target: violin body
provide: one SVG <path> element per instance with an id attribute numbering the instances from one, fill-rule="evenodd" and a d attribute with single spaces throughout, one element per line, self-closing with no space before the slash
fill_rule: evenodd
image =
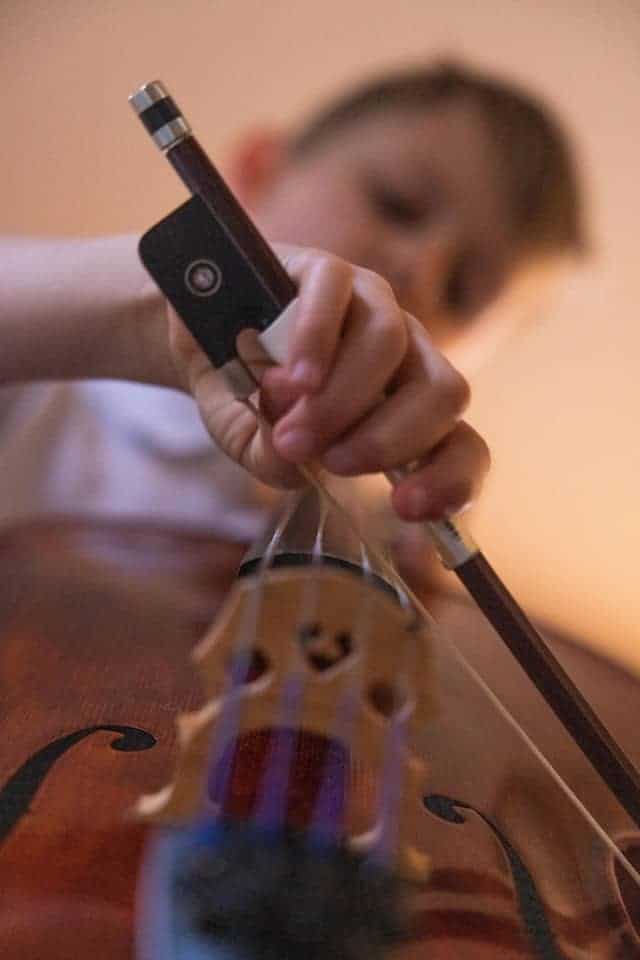
<path id="1" fill-rule="evenodd" d="M 0 608 L 0 672 L 2 693 L 0 779 L 0 939 L 3 959 L 60 960 L 90 952 L 98 960 L 130 960 L 133 956 L 133 906 L 141 856 L 149 825 L 131 815 L 141 795 L 153 794 L 175 777 L 173 799 L 186 815 L 203 799 L 185 774 L 189 752 L 178 743 L 176 728 L 189 743 L 220 696 L 230 664 L 219 654 L 250 578 L 239 582 L 214 627 L 204 630 L 231 583 L 242 549 L 177 538 L 171 547 L 152 533 L 66 528 L 21 531 L 1 543 L 5 575 Z M 615 867 L 609 851 L 449 653 L 447 644 L 429 631 L 420 638 L 425 656 L 412 676 L 417 705 L 411 736 L 403 743 L 402 795 L 395 808 L 401 825 L 394 863 L 411 882 L 412 930 L 389 956 L 507 960 L 519 958 L 640 958 L 636 888 Z M 531 685 L 472 608 L 459 599 L 441 600 L 439 634 L 452 637 L 610 834 L 621 838 L 633 860 L 637 842 L 628 817 L 599 781 Z M 360 682 L 369 716 L 366 736 L 353 739 L 343 782 L 352 788 L 341 811 L 340 843 L 347 835 L 370 839 L 384 762 L 375 738 L 395 709 L 393 695 Z M 633 759 L 640 760 L 633 706 L 639 683 L 618 668 L 558 638 L 553 648 Z M 291 726 L 274 681 L 267 696 L 265 661 L 253 661 L 264 682 L 242 722 L 254 733 L 237 754 L 218 753 L 232 768 L 231 814 L 244 818 L 257 806 L 259 769 L 273 745 L 273 731 Z M 293 779 L 286 814 L 303 830 L 318 802 L 319 780 L 307 775 L 327 761 L 317 718 L 327 713 L 315 706 L 300 725 L 293 748 L 307 774 Z M 355 649 L 332 631 L 328 644 L 316 634 L 299 651 L 324 691 L 346 684 L 346 666 Z M 338 591 L 353 587 L 354 573 L 332 570 L 325 576 L 331 604 L 325 598 L 311 620 L 317 624 L 327 609 L 339 615 Z M 389 635 L 385 654 L 359 677 L 393 673 L 401 645 Z M 406 617 L 375 584 L 375 625 Z M 284 656 L 293 623 L 281 603 L 280 643 L 263 651 L 266 658 Z M 295 577 L 279 568 L 276 580 L 301 593 Z M 199 671 L 187 656 L 199 638 Z M 179 714 L 191 716 L 191 731 L 175 725 Z"/>
<path id="2" fill-rule="evenodd" d="M 170 774 L 174 761 L 176 713 L 197 707 L 202 692 L 187 655 L 233 579 L 245 547 L 211 543 L 202 538 L 168 534 L 150 529 L 63 522 L 19 528 L 2 536 L 0 550 L 3 574 L 0 598 L 0 955 L 7 960 L 63 960 L 89 952 L 97 960 L 119 960 L 132 956 L 132 912 L 140 860 L 148 828 L 130 815 L 140 795 L 160 786 Z"/>

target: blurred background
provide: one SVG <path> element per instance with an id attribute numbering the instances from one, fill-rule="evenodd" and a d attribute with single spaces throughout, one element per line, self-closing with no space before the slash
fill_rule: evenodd
<path id="1" fill-rule="evenodd" d="M 2 0 L 0 7 L 0 65 L 3 142 L 0 185 L 0 229 L 4 232 L 66 236 L 143 230 L 185 198 L 180 183 L 141 131 L 127 104 L 128 93 L 147 80 L 163 78 L 185 110 L 206 149 L 224 167 L 225 149 L 243 129 L 256 123 L 288 124 L 321 98 L 373 70 L 426 57 L 455 56 L 518 80 L 550 102 L 572 135 L 583 174 L 591 254 L 539 308 L 527 328 L 476 376 L 470 420 L 487 438 L 493 451 L 493 473 L 473 519 L 474 534 L 525 607 L 577 636 L 582 641 L 640 671 L 640 593 L 635 559 L 640 546 L 640 512 L 635 501 L 640 468 L 640 387 L 638 380 L 640 277 L 634 236 L 640 219 L 638 109 L 640 98 L 640 7 L 635 0 L 457 0 L 442 5 L 418 0 L 324 0 L 320 3 L 253 0 L 153 0 Z"/>

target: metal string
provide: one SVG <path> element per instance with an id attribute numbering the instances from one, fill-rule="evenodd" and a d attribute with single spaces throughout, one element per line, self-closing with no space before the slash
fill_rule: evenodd
<path id="1" fill-rule="evenodd" d="M 336 810 L 336 784 L 340 784 L 345 794 L 353 777 L 353 744 L 358 707 L 362 703 L 364 678 L 364 653 L 373 631 L 373 590 L 377 589 L 373 583 L 373 573 L 366 547 L 360 542 L 362 579 L 360 586 L 365 601 L 357 606 L 355 622 L 351 629 L 353 640 L 353 649 L 350 655 L 352 659 L 347 682 L 338 703 L 331 730 L 330 742 L 345 745 L 348 751 L 346 769 L 343 763 L 344 757 L 330 746 L 325 761 L 321 785 L 314 808 L 310 830 L 312 842 L 326 843 L 337 842 L 346 826 L 346 818 L 348 814 L 348 799 L 344 794 L 340 799 L 342 805 L 341 810 Z M 339 812 L 343 813 L 344 824 L 340 822 Z"/>
<path id="2" fill-rule="evenodd" d="M 251 656 L 263 603 L 266 578 L 279 544 L 300 499 L 300 495 L 287 499 L 275 530 L 259 563 L 257 582 L 244 609 L 240 626 L 235 639 L 230 672 L 225 689 L 221 697 L 221 708 L 216 726 L 207 768 L 211 782 L 209 789 L 209 799 L 216 804 L 218 816 L 222 814 L 230 783 L 232 763 L 222 764 L 225 750 L 236 742 L 241 723 L 244 687 L 251 663 Z"/>

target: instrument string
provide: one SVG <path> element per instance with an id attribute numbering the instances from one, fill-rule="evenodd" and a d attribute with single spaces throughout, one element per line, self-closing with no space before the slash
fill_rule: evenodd
<path id="1" fill-rule="evenodd" d="M 275 720 L 271 729 L 251 819 L 255 826 L 264 829 L 276 830 L 283 827 L 286 821 L 288 789 L 293 765 L 295 761 L 298 738 L 297 730 L 305 692 L 305 672 L 302 665 L 298 643 L 289 644 L 290 654 L 276 705 Z M 295 638 L 302 644 L 306 635 L 317 619 L 319 602 L 319 588 L 316 577 L 308 577 L 303 580 L 301 602 L 297 612 Z M 276 550 L 283 538 L 287 528 L 300 504 L 301 493 L 290 498 L 290 507 L 279 530 L 279 536 L 271 541 L 270 557 L 267 563 L 261 562 L 259 569 L 259 587 L 263 591 L 265 585 L 263 579 L 273 562 Z M 323 503 L 320 519 L 311 550 L 311 566 L 317 568 L 323 561 L 323 534 L 327 511 Z M 249 630 L 258 627 L 255 617 L 247 625 L 247 641 Z"/>
<path id="2" fill-rule="evenodd" d="M 294 642 L 290 647 L 291 651 L 276 710 L 276 719 L 267 750 L 267 756 L 262 775 L 252 820 L 257 827 L 275 830 L 285 825 L 288 801 L 288 790 L 293 765 L 295 761 L 298 738 L 299 719 L 305 691 L 305 674 L 300 661 L 300 651 Z M 305 633 L 317 619 L 319 603 L 319 587 L 316 577 L 308 577 L 303 581 L 302 598 L 297 614 L 295 634 L 300 643 L 304 642 Z M 311 549 L 311 567 L 317 569 L 322 561 L 322 543 L 327 511 L 323 503 L 317 531 Z"/>
<path id="3" fill-rule="evenodd" d="M 326 847 L 337 844 L 341 839 L 347 824 L 343 822 L 348 814 L 347 805 L 347 792 L 349 788 L 349 773 L 352 761 L 351 747 L 356 715 L 360 700 L 360 692 L 355 681 L 345 688 L 339 701 L 332 726 L 330 739 L 322 772 L 322 778 L 311 817 L 309 832 L 311 842 Z M 345 756 L 340 746 L 346 743 L 349 753 L 345 761 Z"/>
<path id="4" fill-rule="evenodd" d="M 274 831 L 283 828 L 286 824 L 289 785 L 292 767 L 295 759 L 298 736 L 298 717 L 304 690 L 304 677 L 301 670 L 295 669 L 285 679 L 278 709 L 279 718 L 269 742 L 267 759 L 261 779 L 257 800 L 251 819 L 254 825 L 260 828 Z"/>
<path id="5" fill-rule="evenodd" d="M 403 778 L 403 769 L 406 757 L 407 729 L 407 718 L 404 711 L 399 711 L 390 720 L 385 742 L 383 766 L 379 786 L 377 809 L 375 839 L 369 854 L 372 861 L 389 867 L 397 847 L 397 840 L 399 829 L 399 818 L 398 813 L 401 802 Z"/>
<path id="6" fill-rule="evenodd" d="M 632 880 L 640 887 L 640 872 L 635 868 L 613 840 L 609 836 L 546 757 L 539 749 L 513 716 L 464 656 L 452 641 L 447 641 L 447 645 L 460 666 L 482 691 L 486 697 L 505 722 L 524 743 L 547 773 L 573 805 Z"/>
<path id="7" fill-rule="evenodd" d="M 276 710 L 276 718 L 268 744 L 266 761 L 262 772 L 252 819 L 256 826 L 273 830 L 284 827 L 287 818 L 288 789 L 293 767 L 296 760 L 301 712 L 303 708 L 306 676 L 300 654 L 300 645 L 304 644 L 306 638 L 312 639 L 317 626 L 320 604 L 320 586 L 317 576 L 306 577 L 302 583 L 302 595 L 296 616 L 295 643 L 289 643 L 289 657 Z M 324 501 L 321 505 L 321 513 L 311 550 L 311 567 L 317 570 L 323 562 L 323 539 L 327 513 Z M 287 517 L 287 526 L 293 515 L 293 510 Z M 295 503 L 298 508 L 300 500 L 299 495 Z"/>
<path id="8" fill-rule="evenodd" d="M 406 764 L 410 719 L 415 703 L 415 695 L 411 686 L 412 666 L 417 654 L 415 631 L 405 628 L 402 663 L 394 678 L 392 691 L 391 716 L 388 721 L 383 751 L 383 761 L 379 787 L 376 838 L 370 855 L 377 864 L 390 865 L 398 846 L 399 825 L 403 788 L 403 772 Z"/>
<path id="9" fill-rule="evenodd" d="M 274 532 L 260 560 L 254 589 L 250 593 L 249 602 L 244 606 L 240 625 L 234 642 L 230 668 L 225 688 L 220 699 L 220 709 L 208 762 L 209 779 L 207 801 L 213 803 L 219 817 L 223 815 L 230 786 L 233 763 L 224 761 L 226 751 L 235 743 L 240 729 L 246 682 L 251 668 L 254 645 L 263 605 L 267 573 L 271 567 L 280 542 L 299 501 L 300 495 L 286 499 Z"/>
<path id="10" fill-rule="evenodd" d="M 362 652 L 370 641 L 373 628 L 372 580 L 373 573 L 366 547 L 359 538 L 362 576 L 365 583 L 360 586 L 366 602 L 356 605 L 356 619 L 350 630 L 354 645 L 347 655 L 351 661 L 347 674 L 347 681 L 331 725 L 331 734 L 328 738 L 321 777 L 312 812 L 309 834 L 311 842 L 328 844 L 332 840 L 337 841 L 345 826 L 344 821 L 347 810 L 347 793 L 353 777 L 349 775 L 354 755 L 352 739 L 357 708 L 362 698 Z M 259 809 L 261 816 L 265 808 L 282 823 L 286 806 L 286 789 L 294 760 L 296 711 L 302 704 L 304 680 L 300 669 L 292 666 L 292 670 L 284 685 L 280 720 L 275 732 L 272 752 L 262 784 L 264 798 Z M 322 640 L 332 642 L 324 633 L 322 622 L 320 579 L 313 576 L 305 578 L 297 618 L 297 634 L 300 639 L 308 636 L 311 650 L 316 635 Z M 325 558 L 325 533 L 330 506 L 325 498 L 319 498 L 320 516 L 311 552 L 311 568 L 319 569 Z M 299 653 L 294 647 L 292 665 L 299 662 Z"/>
<path id="11" fill-rule="evenodd" d="M 349 808 L 352 798 L 348 792 L 356 780 L 354 764 L 357 753 L 354 747 L 356 732 L 356 721 L 363 698 L 364 678 L 364 653 L 370 644 L 374 625 L 373 617 L 374 575 L 365 544 L 360 541 L 362 579 L 359 590 L 365 601 L 355 605 L 355 620 L 351 630 L 353 646 L 349 656 L 349 668 L 346 672 L 346 681 L 332 722 L 330 743 L 325 761 L 322 779 L 311 821 L 312 840 L 328 843 L 337 841 L 348 826 Z M 339 744 L 347 750 L 346 762 Z M 326 510 L 330 504 L 325 503 Z"/>

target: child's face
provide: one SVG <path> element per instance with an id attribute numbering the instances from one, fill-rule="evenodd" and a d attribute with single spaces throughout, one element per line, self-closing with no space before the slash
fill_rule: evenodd
<path id="1" fill-rule="evenodd" d="M 372 116 L 335 135 L 300 159 L 283 159 L 269 184 L 248 201 L 263 230 L 272 239 L 321 248 L 380 273 L 390 282 L 401 305 L 421 320 L 439 346 L 448 349 L 464 336 L 480 312 L 505 286 L 514 268 L 514 242 L 498 155 L 474 106 L 461 102 L 425 111 L 414 110 Z"/>

